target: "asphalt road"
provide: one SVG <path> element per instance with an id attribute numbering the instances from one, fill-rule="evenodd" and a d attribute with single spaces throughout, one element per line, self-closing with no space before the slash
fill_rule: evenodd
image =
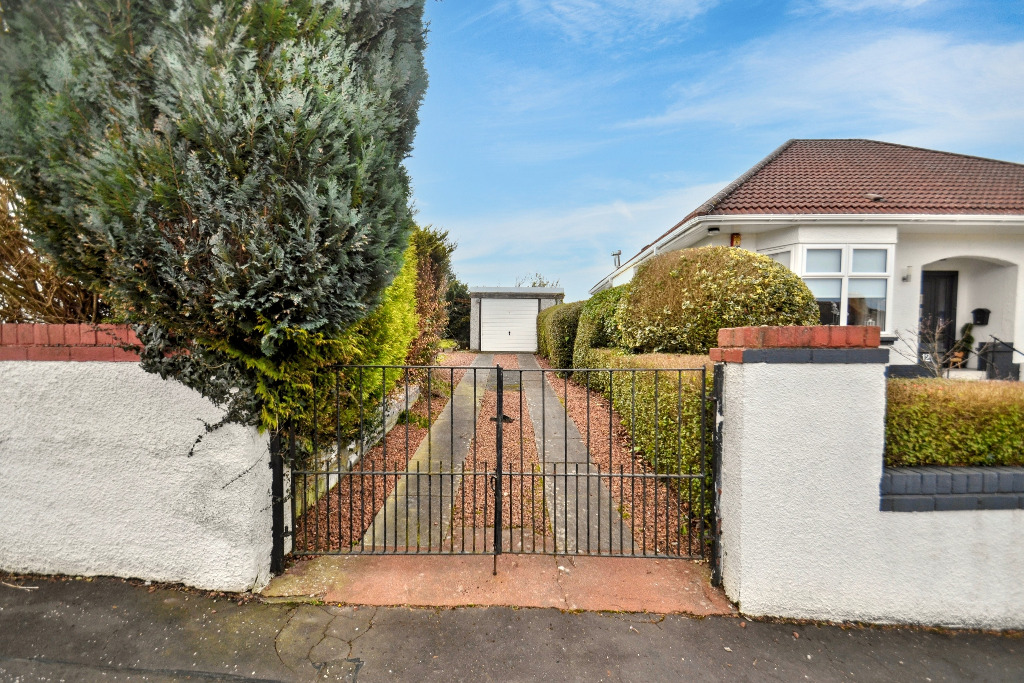
<path id="1" fill-rule="evenodd" d="M 641 614 L 564 612 L 552 609 L 466 608 L 444 610 L 272 603 L 166 587 L 145 586 L 112 579 L 45 579 L 0 576 L 0 681 L 420 681 L 424 680 L 521 681 L 634 681 L 689 680 L 1024 681 L 1024 637 L 1020 635 L 917 629 L 761 622 L 732 617 L 697 618 Z"/>

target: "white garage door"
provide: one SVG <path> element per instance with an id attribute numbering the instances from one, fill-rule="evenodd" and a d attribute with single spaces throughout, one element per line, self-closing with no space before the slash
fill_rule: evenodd
<path id="1" fill-rule="evenodd" d="M 481 303 L 481 351 L 509 351 L 533 353 L 537 351 L 536 322 L 538 311 L 538 299 L 496 299 L 482 298 Z"/>

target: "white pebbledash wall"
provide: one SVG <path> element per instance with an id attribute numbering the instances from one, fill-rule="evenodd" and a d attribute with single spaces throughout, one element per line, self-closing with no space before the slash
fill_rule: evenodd
<path id="1" fill-rule="evenodd" d="M 49 362 L 4 360 L 0 370 L 0 569 L 16 572 L 81 575 L 105 575 L 181 583 L 204 589 L 238 591 L 262 588 L 269 580 L 271 533 L 269 443 L 255 429 L 232 424 L 205 434 L 204 423 L 217 423 L 223 412 L 195 391 L 143 371 L 135 362 Z M 198 436 L 205 435 L 190 457 L 189 452 Z"/>
<path id="2" fill-rule="evenodd" d="M 739 347 L 718 352 L 717 359 L 728 361 L 724 370 L 722 459 L 721 463 L 722 575 L 726 592 L 745 614 L 844 621 L 897 622 L 1005 629 L 1024 626 L 1024 510 L 988 510 L 912 513 L 880 512 L 879 484 L 882 476 L 886 401 L 884 367 L 880 362 L 824 363 L 744 362 Z"/>

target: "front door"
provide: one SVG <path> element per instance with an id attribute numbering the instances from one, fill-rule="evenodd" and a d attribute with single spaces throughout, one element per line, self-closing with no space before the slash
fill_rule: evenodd
<path id="1" fill-rule="evenodd" d="M 958 271 L 923 271 L 922 276 L 922 288 L 920 330 L 920 353 L 945 355 L 953 346 L 956 340 L 956 306 L 958 279 Z"/>

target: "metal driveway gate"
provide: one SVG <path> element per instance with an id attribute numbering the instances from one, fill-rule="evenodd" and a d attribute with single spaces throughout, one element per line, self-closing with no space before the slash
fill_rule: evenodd
<path id="1" fill-rule="evenodd" d="M 280 571 L 285 551 L 297 555 L 368 553 L 385 554 L 569 554 L 712 559 L 711 547 L 713 399 L 709 398 L 707 369 L 597 369 L 566 371 L 539 368 L 531 354 L 517 356 L 522 368 L 475 367 L 344 366 L 318 377 L 313 425 L 283 430 L 273 441 L 272 465 L 275 469 L 275 571 Z"/>

